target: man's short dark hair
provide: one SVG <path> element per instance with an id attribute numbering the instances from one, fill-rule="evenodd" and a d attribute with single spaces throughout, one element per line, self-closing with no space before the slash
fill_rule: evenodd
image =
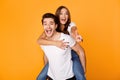
<path id="1" fill-rule="evenodd" d="M 59 24 L 58 23 L 59 20 L 58 19 L 54 14 L 50 13 L 45 13 L 42 17 L 42 23 L 43 25 L 43 20 L 46 18 L 52 18 L 54 20 L 55 24 Z"/>

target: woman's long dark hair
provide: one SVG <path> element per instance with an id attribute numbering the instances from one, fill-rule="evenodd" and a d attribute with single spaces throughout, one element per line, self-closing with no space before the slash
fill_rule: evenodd
<path id="1" fill-rule="evenodd" d="M 55 15 L 58 17 L 59 21 L 60 19 L 59 20 L 60 17 L 59 18 L 61 10 L 64 8 L 68 11 L 68 19 L 65 25 L 65 29 L 64 27 L 63 32 L 62 30 L 60 21 L 59 22 L 58 26 L 56 30 L 56 31 L 66 33 L 64 34 L 69 34 L 68 30 L 67 32 L 68 27 L 71 22 L 71 18 L 70 13 L 67 7 L 63 6 L 62 6 L 58 7 L 58 8 L 55 13 Z"/>

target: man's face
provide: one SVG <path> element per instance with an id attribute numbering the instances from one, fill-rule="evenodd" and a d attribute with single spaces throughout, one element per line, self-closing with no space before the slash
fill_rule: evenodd
<path id="1" fill-rule="evenodd" d="M 47 37 L 52 37 L 56 29 L 57 25 L 56 23 L 55 25 L 54 19 L 50 18 L 44 18 L 43 23 L 44 31 Z"/>

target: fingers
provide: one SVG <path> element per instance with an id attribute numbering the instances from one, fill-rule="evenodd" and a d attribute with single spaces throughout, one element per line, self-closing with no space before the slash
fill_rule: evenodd
<path id="1" fill-rule="evenodd" d="M 79 35 L 76 36 L 76 41 L 79 42 L 81 42 L 82 41 L 83 43 L 83 38 Z"/>
<path id="2" fill-rule="evenodd" d="M 64 49 L 68 48 L 69 44 L 69 42 L 63 42 L 62 47 Z"/>
<path id="3" fill-rule="evenodd" d="M 75 38 L 77 42 L 83 42 L 83 39 L 81 35 L 80 36 L 77 30 L 75 32 Z"/>
<path id="4" fill-rule="evenodd" d="M 68 48 L 69 42 L 64 42 L 64 39 L 60 41 L 62 41 L 60 48 L 62 49 L 64 49 Z"/>

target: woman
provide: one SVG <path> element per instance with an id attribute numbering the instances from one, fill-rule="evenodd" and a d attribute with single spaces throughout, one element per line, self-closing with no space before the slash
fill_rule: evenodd
<path id="1" fill-rule="evenodd" d="M 70 13 L 68 9 L 64 6 L 60 6 L 56 11 L 55 15 L 59 18 L 59 23 L 60 21 L 59 26 L 61 26 L 56 29 L 58 32 L 62 32 L 66 34 L 70 34 L 77 42 L 81 42 L 82 41 L 82 37 L 78 34 L 77 29 L 75 23 L 71 22 Z M 72 50 L 71 52 L 73 64 L 73 71 L 75 75 L 76 79 L 77 80 L 85 80 L 85 75 L 84 77 L 85 69 L 85 63 L 81 63 L 81 61 L 79 59 L 78 55 Z M 53 45 L 63 49 L 67 47 L 66 43 L 67 44 L 68 43 L 61 41 L 51 41 L 45 40 L 45 35 L 43 31 L 43 34 L 39 37 L 38 42 L 38 44 L 43 45 Z M 45 62 L 45 66 L 37 78 L 37 80 L 46 80 L 48 67 L 49 66 L 48 63 Z"/>

